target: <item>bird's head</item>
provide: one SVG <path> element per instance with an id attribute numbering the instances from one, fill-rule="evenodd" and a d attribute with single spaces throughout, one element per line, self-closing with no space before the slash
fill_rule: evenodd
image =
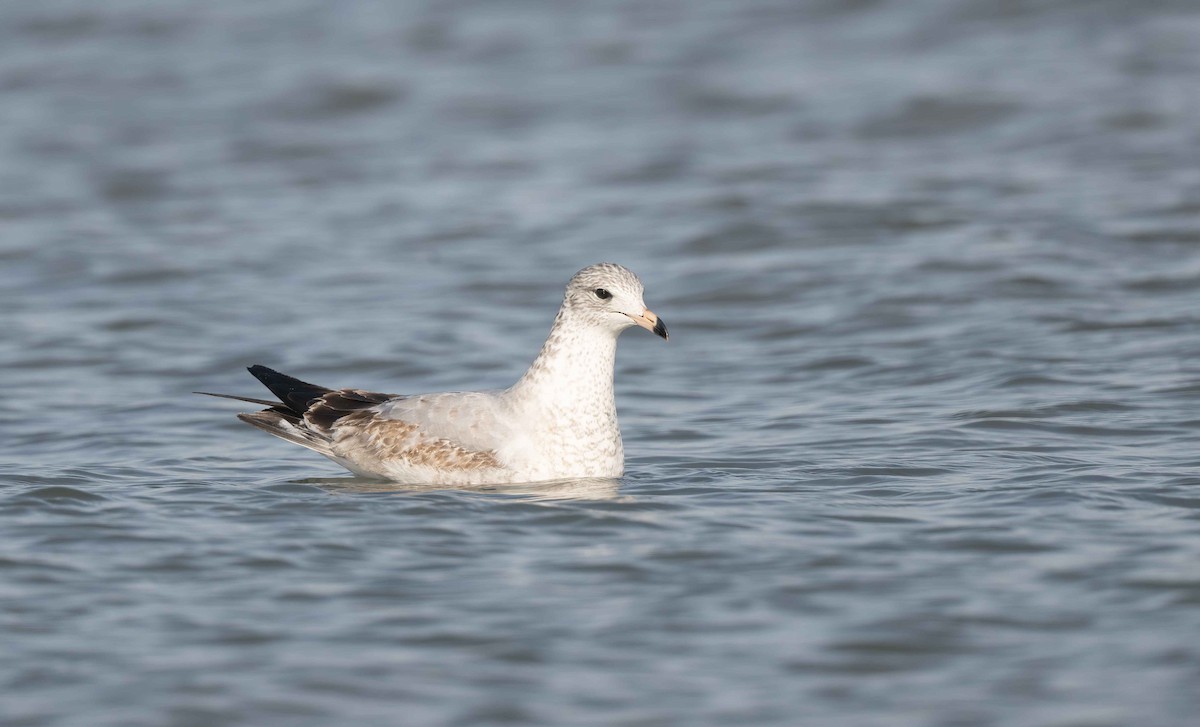
<path id="1" fill-rule="evenodd" d="M 664 321 L 647 308 L 643 300 L 643 285 L 638 276 L 625 267 L 611 263 L 599 263 L 587 267 L 575 274 L 568 283 L 563 304 L 575 315 L 581 316 L 598 326 L 611 330 L 615 336 L 626 328 L 636 325 L 644 328 L 666 340 L 669 336 Z"/>

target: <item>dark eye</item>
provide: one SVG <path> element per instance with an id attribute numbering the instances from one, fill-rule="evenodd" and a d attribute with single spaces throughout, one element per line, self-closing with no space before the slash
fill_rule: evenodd
<path id="1" fill-rule="evenodd" d="M 612 294 L 605 289 L 601 288 L 597 288 L 594 292 L 597 297 L 603 300 L 606 300 L 612 298 Z"/>

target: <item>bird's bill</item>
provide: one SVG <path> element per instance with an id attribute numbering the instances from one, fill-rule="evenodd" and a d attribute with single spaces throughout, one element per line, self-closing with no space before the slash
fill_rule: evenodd
<path id="1" fill-rule="evenodd" d="M 637 325 L 646 329 L 657 335 L 665 340 L 668 339 L 668 331 L 663 321 L 652 311 L 648 309 L 640 315 L 627 314 Z"/>

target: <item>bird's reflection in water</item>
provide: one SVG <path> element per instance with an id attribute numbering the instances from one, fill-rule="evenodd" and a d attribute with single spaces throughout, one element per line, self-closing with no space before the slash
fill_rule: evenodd
<path id="1" fill-rule="evenodd" d="M 331 477 L 327 478 L 305 478 L 294 482 L 313 485 L 332 493 L 423 493 L 443 491 L 453 491 L 526 497 L 537 500 L 614 500 L 620 498 L 620 480 L 608 478 L 590 478 L 524 483 L 485 485 L 433 485 L 409 484 L 355 477 Z"/>

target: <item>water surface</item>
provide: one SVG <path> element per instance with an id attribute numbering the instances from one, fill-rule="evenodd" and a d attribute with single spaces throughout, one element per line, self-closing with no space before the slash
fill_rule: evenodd
<path id="1" fill-rule="evenodd" d="M 25 726 L 296 725 L 1191 725 L 1200 711 L 1200 297 L 1200 15 L 1186 2 L 443 3 L 168 2 L 12 2 L 0 8 L 0 358 L 7 384 L 0 405 L 0 723 Z M 628 459 L 623 479 L 466 490 L 385 487 L 350 480 L 334 464 L 236 422 L 237 405 L 191 396 L 194 389 L 260 394 L 244 367 L 258 362 L 322 384 L 407 392 L 504 387 L 516 379 L 540 346 L 569 275 L 596 260 L 623 262 L 643 275 L 647 303 L 671 325 L 670 343 L 633 330 L 622 338 L 616 384 Z"/>

